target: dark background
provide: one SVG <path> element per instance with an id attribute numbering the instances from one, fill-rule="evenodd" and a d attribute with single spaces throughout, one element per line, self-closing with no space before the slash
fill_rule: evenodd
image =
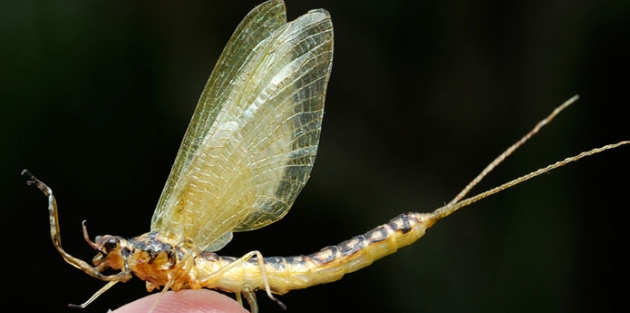
<path id="1" fill-rule="evenodd" d="M 581 99 L 485 180 L 473 194 L 581 151 L 630 138 L 628 105 L 630 9 L 629 1 L 287 1 L 290 20 L 314 7 L 330 10 L 335 28 L 335 55 L 318 158 L 310 180 L 290 213 L 278 223 L 254 232 L 238 234 L 222 253 L 238 256 L 256 248 L 268 256 L 310 253 L 365 231 L 407 211 L 430 211 L 448 201 L 482 168 L 564 100 L 579 92 Z M 81 303 L 104 284 L 65 264 L 50 242 L 45 198 L 36 188 L 27 186 L 19 171 L 26 167 L 53 188 L 58 199 L 64 245 L 69 252 L 89 261 L 94 253 L 82 239 L 80 222 L 86 218 L 91 235 L 110 233 L 130 237 L 148 231 L 150 219 L 201 90 L 225 42 L 241 19 L 258 1 L 4 1 L 0 6 L 0 171 L 3 286 L 2 301 L 29 311 L 68 312 L 67 303 Z M 440 222 L 419 242 L 335 283 L 289 293 L 279 298 L 294 312 L 386 311 L 391 312 L 576 312 L 629 310 L 627 222 L 630 148 L 626 147 L 578 162 L 483 201 Z M 144 283 L 137 280 L 114 287 L 84 311 L 104 312 L 145 295 Z M 261 312 L 282 312 L 259 292 Z"/>

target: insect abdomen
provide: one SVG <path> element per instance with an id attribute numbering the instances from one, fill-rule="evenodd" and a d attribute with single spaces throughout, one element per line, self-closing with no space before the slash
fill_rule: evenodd
<path id="1" fill-rule="evenodd" d="M 409 245 L 423 236 L 426 229 L 434 223 L 430 214 L 424 214 L 412 212 L 400 215 L 389 222 L 334 246 L 330 246 L 310 255 L 282 258 L 278 257 L 265 259 L 266 268 L 271 288 L 275 293 L 283 294 L 293 289 L 299 289 L 339 280 L 343 275 L 360 269 L 370 265 L 376 260 L 395 252 L 401 247 Z"/>

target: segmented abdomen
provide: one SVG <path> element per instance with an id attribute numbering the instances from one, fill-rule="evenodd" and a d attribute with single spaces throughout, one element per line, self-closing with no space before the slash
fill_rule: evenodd
<path id="1" fill-rule="evenodd" d="M 326 247 L 315 253 L 303 256 L 283 257 L 266 257 L 264 263 L 270 287 L 274 293 L 283 294 L 294 289 L 301 289 L 316 285 L 339 280 L 344 274 L 356 271 L 371 264 L 376 260 L 395 252 L 401 247 L 409 245 L 423 236 L 426 229 L 432 225 L 434 221 L 431 215 L 411 212 L 399 216 L 386 223 L 371 230 L 362 235 L 356 236 L 337 245 Z M 254 258 L 240 266 L 228 271 L 218 280 L 214 286 L 205 286 L 209 288 L 217 288 L 233 292 L 244 290 L 262 289 L 264 287 L 258 263 Z M 229 263 L 235 259 L 226 257 L 218 257 L 221 263 Z"/>

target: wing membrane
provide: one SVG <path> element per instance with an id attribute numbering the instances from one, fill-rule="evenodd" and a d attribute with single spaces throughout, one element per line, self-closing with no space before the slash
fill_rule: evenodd
<path id="1" fill-rule="evenodd" d="M 258 126 L 266 136 L 254 142 L 251 151 L 260 151 L 254 156 L 253 171 L 253 182 L 256 187 L 256 201 L 250 214 L 233 231 L 253 230 L 267 225 L 276 221 L 285 215 L 309 177 L 311 169 L 314 163 L 320 134 L 326 88 L 331 69 L 332 55 L 332 24 L 324 11 L 311 11 L 308 15 L 295 21 L 277 40 L 282 46 L 276 53 L 280 54 L 282 50 L 286 51 L 285 59 L 292 60 L 286 63 L 282 62 L 275 65 L 279 71 L 270 79 L 271 83 L 267 88 L 274 88 L 273 96 L 267 99 L 265 115 Z"/>
<path id="2" fill-rule="evenodd" d="M 223 51 L 203 91 L 198 104 L 180 147 L 178 154 L 151 221 L 151 231 L 167 231 L 170 225 L 163 225 L 164 218 L 170 218 L 173 213 L 172 208 L 167 206 L 167 201 L 172 201 L 174 188 L 180 181 L 182 174 L 186 172 L 205 135 L 211 127 L 227 96 L 234 88 L 234 80 L 250 56 L 255 46 L 259 44 L 261 38 L 266 38 L 278 28 L 286 23 L 286 15 L 283 1 L 266 2 L 255 8 L 241 21 Z"/>
<path id="3" fill-rule="evenodd" d="M 328 13 L 322 10 L 315 10 L 289 23 L 285 22 L 284 4 L 280 1 L 270 1 L 261 5 L 248 14 L 238 27 L 224 51 L 205 88 L 153 217 L 151 229 L 180 240 L 191 239 L 200 250 L 218 250 L 230 241 L 232 230 L 240 231 L 258 228 L 277 220 L 285 214 L 306 182 L 314 161 L 320 132 L 326 86 L 330 72 L 332 57 L 332 27 Z"/>

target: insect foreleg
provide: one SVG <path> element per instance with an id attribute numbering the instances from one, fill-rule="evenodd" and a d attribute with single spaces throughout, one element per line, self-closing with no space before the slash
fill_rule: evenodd
<path id="1" fill-rule="evenodd" d="M 27 182 L 28 185 L 36 185 L 48 198 L 48 203 L 50 228 L 51 238 L 55 247 L 67 263 L 81 270 L 91 276 L 101 280 L 111 282 L 94 295 L 96 296 L 108 289 L 116 282 L 120 281 L 125 282 L 131 279 L 132 276 L 126 260 L 124 262 L 124 266 L 119 273 L 112 275 L 103 275 L 101 272 L 104 268 L 100 266 L 93 267 L 86 262 L 70 255 L 64 250 L 61 243 L 60 230 L 58 220 L 58 213 L 56 200 L 51 189 L 45 184 L 34 176 L 27 170 L 23 170 L 21 175 L 26 175 L 30 178 Z"/>

